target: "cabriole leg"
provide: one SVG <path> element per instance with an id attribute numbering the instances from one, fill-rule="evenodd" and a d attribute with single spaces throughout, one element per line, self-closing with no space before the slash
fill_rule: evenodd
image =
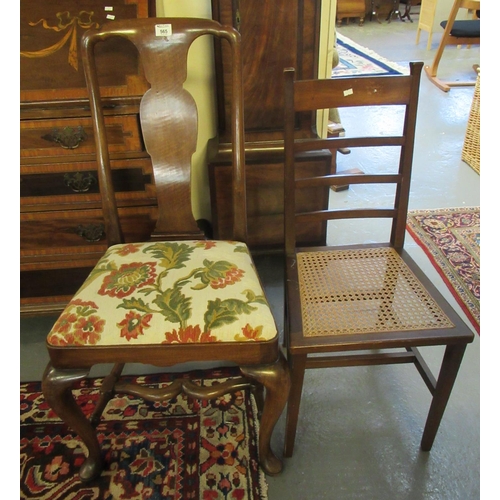
<path id="1" fill-rule="evenodd" d="M 88 452 L 87 458 L 81 467 L 79 473 L 81 481 L 89 481 L 99 476 L 103 468 L 103 461 L 101 455 L 99 444 L 95 430 L 90 422 L 85 416 L 73 397 L 72 390 L 74 383 L 88 376 L 88 370 L 56 369 L 49 364 L 45 371 L 42 382 L 42 388 L 45 399 L 57 415 L 70 427 L 78 434 L 87 448 Z"/>
<path id="2" fill-rule="evenodd" d="M 281 352 L 277 362 L 271 365 L 264 365 L 245 367 L 241 367 L 241 372 L 245 375 L 256 380 L 264 386 L 266 391 L 260 426 L 259 446 L 260 462 L 265 473 L 269 475 L 275 475 L 282 471 L 282 461 L 278 459 L 272 451 L 270 443 L 273 430 L 283 410 L 289 395 L 290 385 L 290 378 L 287 364 L 285 359 Z"/>

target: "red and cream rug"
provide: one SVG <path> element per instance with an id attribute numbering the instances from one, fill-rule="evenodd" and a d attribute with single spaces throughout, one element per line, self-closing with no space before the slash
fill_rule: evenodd
<path id="1" fill-rule="evenodd" d="M 458 302 L 478 333 L 480 329 L 480 210 L 478 206 L 468 208 L 454 208 L 430 210 L 421 210 L 409 211 L 407 229 L 412 236 L 429 258 Z"/>
<path id="2" fill-rule="evenodd" d="M 165 499 L 170 500 L 201 499 L 267 500 L 267 485 L 264 474 L 257 461 L 258 424 L 255 403 L 248 391 L 239 391 L 212 401 L 195 400 L 182 395 L 163 403 L 148 403 L 134 397 L 117 395 L 108 404 L 98 427 L 98 436 L 105 461 L 105 470 L 97 480 L 84 484 L 79 481 L 78 470 L 85 457 L 78 437 L 63 424 L 45 402 L 39 382 L 21 384 L 21 498 L 43 500 L 91 499 L 122 500 Z M 98 389 L 103 379 L 89 379 L 77 388 L 77 399 L 86 415 L 91 413 L 98 398 Z M 190 373 L 190 379 L 211 385 L 235 374 L 229 369 Z M 160 374 L 129 378 L 153 386 L 172 382 L 173 375 Z"/>

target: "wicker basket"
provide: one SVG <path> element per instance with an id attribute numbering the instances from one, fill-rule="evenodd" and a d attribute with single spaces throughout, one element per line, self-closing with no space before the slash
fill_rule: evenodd
<path id="1" fill-rule="evenodd" d="M 478 72 L 471 108 L 467 126 L 462 154 L 462 160 L 465 162 L 479 174 L 480 172 L 480 72 Z"/>

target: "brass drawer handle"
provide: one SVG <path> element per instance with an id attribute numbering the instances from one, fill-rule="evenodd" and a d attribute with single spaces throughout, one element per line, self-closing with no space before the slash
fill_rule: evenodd
<path id="1" fill-rule="evenodd" d="M 96 178 L 92 174 L 88 173 L 87 176 L 80 172 L 74 173 L 66 173 L 64 176 L 64 184 L 75 192 L 80 193 L 87 192 L 93 184 L 97 182 Z"/>
<path id="2" fill-rule="evenodd" d="M 74 128 L 68 126 L 61 129 L 56 128 L 52 130 L 49 134 L 42 136 L 42 139 L 57 143 L 64 149 L 74 149 L 78 147 L 83 140 L 87 139 L 87 135 L 84 130 L 83 126 L 79 126 Z"/>
<path id="3" fill-rule="evenodd" d="M 76 229 L 77 234 L 89 242 L 96 242 L 101 240 L 104 235 L 104 224 L 90 224 L 86 226 L 80 225 Z"/>

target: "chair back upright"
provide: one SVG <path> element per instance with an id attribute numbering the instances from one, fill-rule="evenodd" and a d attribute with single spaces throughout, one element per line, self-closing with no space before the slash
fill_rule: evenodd
<path id="1" fill-rule="evenodd" d="M 103 26 L 98 30 L 90 30 L 85 33 L 82 41 L 84 69 L 87 81 L 94 131 L 96 138 L 98 172 L 108 245 L 124 242 L 111 175 L 110 156 L 106 134 L 104 104 L 101 98 L 99 77 L 94 57 L 96 44 L 117 37 L 125 38 L 134 44 L 139 53 L 144 75 L 150 86 L 143 96 L 140 105 L 140 120 L 144 143 L 152 162 L 158 207 L 158 218 L 151 239 L 156 240 L 204 238 L 192 214 L 191 199 L 191 160 L 197 146 L 198 115 L 195 100 L 183 86 L 187 76 L 187 59 L 189 49 L 194 40 L 203 35 L 210 35 L 226 40 L 230 43 L 232 58 L 232 112 L 233 214 L 233 239 L 246 242 L 246 221 L 242 73 L 240 34 L 230 26 L 223 26 L 212 20 L 177 18 L 150 18 L 118 21 Z"/>
<path id="2" fill-rule="evenodd" d="M 285 244 L 287 256 L 292 257 L 296 246 L 296 227 L 300 224 L 308 224 L 321 220 L 364 218 L 392 218 L 391 233 L 388 242 L 397 249 L 402 248 L 404 242 L 414 145 L 420 76 L 423 62 L 410 63 L 410 75 L 357 77 L 317 80 L 296 80 L 294 69 L 285 69 Z M 395 135 L 381 135 L 317 138 L 294 138 L 295 123 L 300 113 L 310 113 L 320 109 L 337 108 L 341 111 L 344 107 L 369 106 L 388 106 L 404 106 L 404 116 L 401 134 Z M 353 174 L 338 172 L 320 177 L 296 178 L 294 165 L 297 156 L 304 152 L 325 149 L 333 151 L 343 148 L 375 147 L 378 146 L 400 146 L 399 165 L 396 173 L 381 173 Z M 380 184 L 395 184 L 394 206 L 386 207 L 370 206 L 353 208 L 348 205 L 344 207 L 313 212 L 297 212 L 295 204 L 296 191 L 313 186 L 336 186 L 348 184 Z"/>

